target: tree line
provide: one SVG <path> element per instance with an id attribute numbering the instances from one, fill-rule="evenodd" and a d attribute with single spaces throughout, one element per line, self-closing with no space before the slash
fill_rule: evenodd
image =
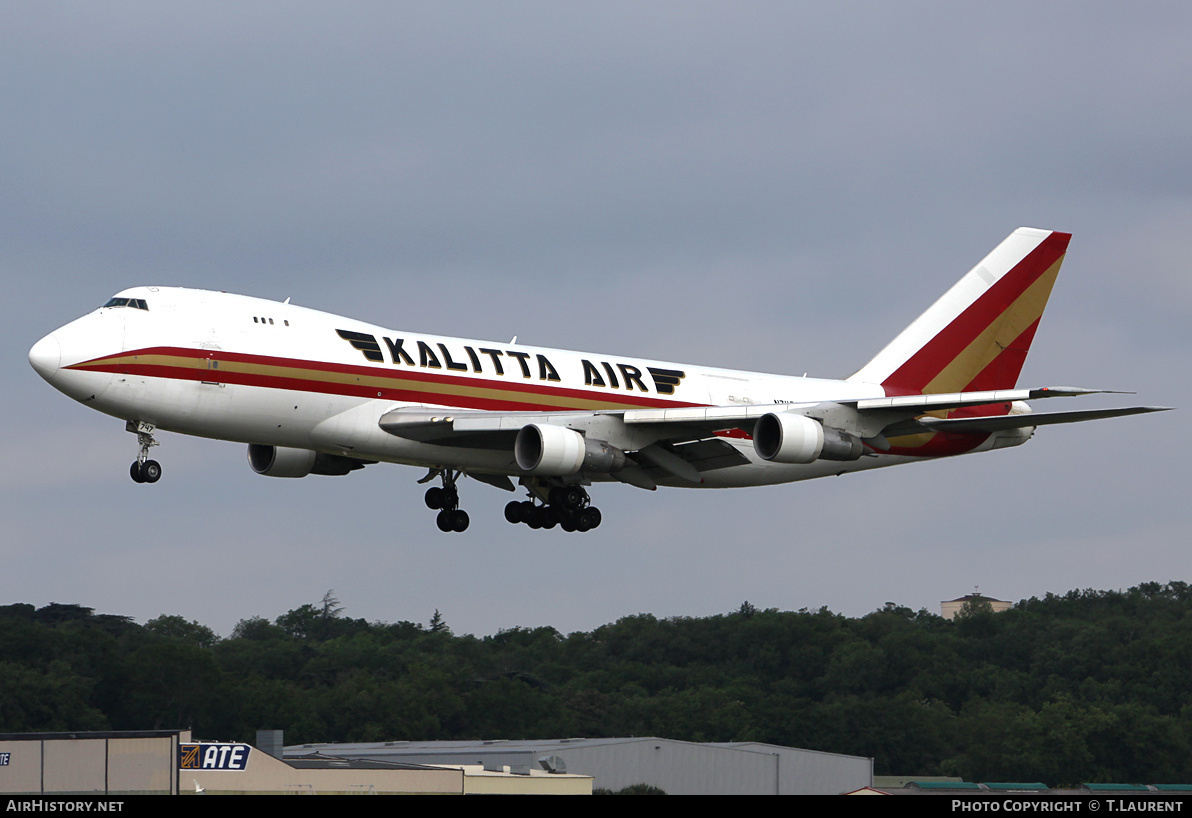
<path id="1" fill-rule="evenodd" d="M 437 610 L 429 624 L 369 622 L 348 617 L 332 594 L 276 617 L 241 620 L 227 639 L 180 616 L 163 615 L 144 624 L 77 605 L 0 605 L 0 732 L 191 728 L 196 738 L 253 741 L 257 728 L 285 729 L 286 743 L 458 739 L 655 736 L 692 741 L 755 741 L 873 757 L 877 774 L 956 775 L 975 781 L 1041 781 L 1055 787 L 1083 782 L 1187 783 L 1192 780 L 1192 587 L 1175 582 L 1143 584 L 1125 591 L 1082 590 L 1025 600 L 1002 614 L 971 605 L 954 621 L 891 604 L 852 619 L 826 610 L 759 610 L 746 603 L 732 613 L 698 618 L 633 615 L 587 632 L 563 634 L 551 627 L 513 628 L 490 636 L 454 635 Z"/>

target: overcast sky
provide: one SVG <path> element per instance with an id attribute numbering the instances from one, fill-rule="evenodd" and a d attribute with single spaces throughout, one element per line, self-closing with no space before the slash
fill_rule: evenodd
<path id="1" fill-rule="evenodd" d="M 27 364 L 33 342 L 133 284 L 184 285 L 282 299 L 399 329 L 784 373 L 842 377 L 855 370 L 1018 225 L 1065 230 L 1075 235 L 1020 383 L 1134 389 L 1139 395 L 1072 399 L 1062 410 L 1138 403 L 1188 407 L 1192 296 L 1192 7 L 1185 3 L 715 3 L 700 2 L 8 3 L 0 5 L 0 274 L 3 280 L 0 603 L 76 603 L 143 621 L 167 612 L 203 622 L 226 636 L 242 617 L 275 617 L 334 590 L 349 617 L 426 622 L 437 608 L 456 633 L 490 634 L 514 626 L 588 630 L 626 615 L 701 616 L 753 606 L 864 614 L 892 601 L 918 610 L 974 590 L 1009 601 L 1056 592 L 1191 579 L 1186 411 L 1043 429 L 1024 448 L 773 488 L 712 491 L 595 486 L 605 523 L 585 535 L 507 525 L 500 511 L 511 495 L 468 480 L 461 493 L 473 525 L 464 535 L 440 535 L 413 469 L 379 464 L 349 476 L 278 480 L 252 474 L 242 445 L 159 434 L 163 481 L 142 487 L 127 478 L 137 441 L 116 421 L 55 392 Z"/>

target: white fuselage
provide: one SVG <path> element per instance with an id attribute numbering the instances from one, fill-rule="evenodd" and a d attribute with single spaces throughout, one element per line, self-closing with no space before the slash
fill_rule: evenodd
<path id="1" fill-rule="evenodd" d="M 118 294 L 133 305 L 103 307 L 49 334 L 31 350 L 30 362 L 55 388 L 100 412 L 174 432 L 218 439 L 318 451 L 360 459 L 518 476 L 512 453 L 503 449 L 432 445 L 389 434 L 377 425 L 381 416 L 399 406 L 440 407 L 445 409 L 560 413 L 705 406 L 801 404 L 884 397 L 880 384 L 772 375 L 621 357 L 401 332 L 294 305 L 226 293 L 169 287 L 136 287 Z M 757 456 L 750 441 L 740 433 L 722 438 L 737 448 L 748 463 L 705 472 L 702 487 L 724 487 L 780 483 L 922 459 L 872 452 L 854 462 L 819 461 L 805 466 L 766 462 Z M 998 434 L 966 450 L 994 449 Z M 665 478 L 660 484 L 692 485 Z"/>

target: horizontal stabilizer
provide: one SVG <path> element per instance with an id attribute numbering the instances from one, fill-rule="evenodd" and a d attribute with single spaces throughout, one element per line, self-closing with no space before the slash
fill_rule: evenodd
<path id="1" fill-rule="evenodd" d="M 970 433 L 990 433 L 1002 430 L 1087 421 L 1092 420 L 1170 410 L 1171 407 L 1143 407 L 1077 411 L 1031 414 L 1017 414 L 988 417 L 945 419 L 926 417 L 916 421 L 919 425 L 931 431 Z"/>

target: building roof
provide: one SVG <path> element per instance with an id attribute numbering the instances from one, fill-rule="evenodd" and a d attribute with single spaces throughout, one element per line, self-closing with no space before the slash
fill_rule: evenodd
<path id="1" fill-rule="evenodd" d="M 283 762 L 294 768 L 303 769 L 369 769 L 380 770 L 384 769 L 401 770 L 424 770 L 439 769 L 432 766 L 364 758 L 347 758 L 316 752 L 304 755 L 293 755 L 285 758 Z"/>
<path id="2" fill-rule="evenodd" d="M 299 745 L 287 745 L 284 750 L 287 759 L 296 757 L 304 750 L 311 752 L 332 752 L 340 756 L 397 752 L 437 753 L 454 755 L 467 751 L 483 754 L 490 752 L 514 752 L 539 753 L 578 747 L 582 748 L 639 743 L 661 742 L 698 747 L 713 747 L 746 751 L 787 751 L 845 758 L 858 758 L 857 756 L 754 742 L 692 742 L 647 736 L 643 737 L 566 738 L 561 739 L 511 740 L 496 739 L 488 740 L 400 741 L 353 743 L 311 743 Z"/>
<path id="3" fill-rule="evenodd" d="M 1002 600 L 978 593 L 974 594 L 969 594 L 953 600 L 945 600 L 944 603 L 950 603 L 974 601 L 986 601 L 992 603 L 997 603 L 1012 604 L 1005 600 Z"/>

